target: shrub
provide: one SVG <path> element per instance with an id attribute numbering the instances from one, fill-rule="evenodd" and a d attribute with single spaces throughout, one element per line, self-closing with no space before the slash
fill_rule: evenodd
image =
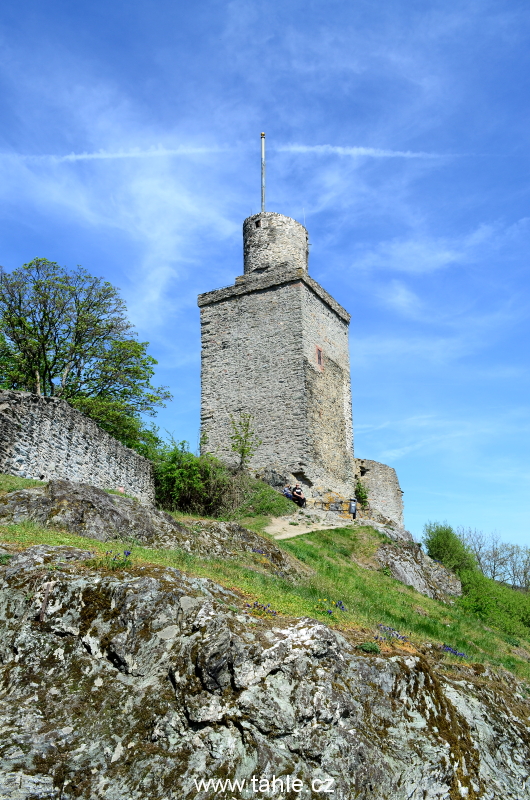
<path id="1" fill-rule="evenodd" d="M 188 443 L 184 441 L 177 443 L 173 441 L 169 444 L 161 447 L 154 465 L 156 503 L 168 511 L 179 510 L 184 512 L 201 513 L 212 516 L 220 514 L 233 504 L 234 483 L 230 474 L 220 461 L 208 453 L 197 456 L 190 452 Z"/>
<path id="2" fill-rule="evenodd" d="M 429 556 L 433 559 L 441 562 L 445 567 L 459 575 L 465 571 L 476 570 L 476 561 L 470 549 L 465 545 L 448 523 L 435 523 L 427 522 L 424 527 L 423 541 Z"/>
<path id="3" fill-rule="evenodd" d="M 238 471 L 243 471 L 248 465 L 256 450 L 262 442 L 256 434 L 253 428 L 253 419 L 252 414 L 241 412 L 237 418 L 230 414 L 230 418 L 232 433 L 230 436 L 231 442 L 231 448 L 238 458 Z"/>
<path id="4" fill-rule="evenodd" d="M 217 517 L 230 518 L 254 516 L 279 516 L 291 513 L 294 509 L 293 503 L 264 482 L 253 478 L 245 472 L 232 473 L 225 465 L 208 452 L 198 455 L 191 453 L 187 442 L 183 441 L 179 443 L 172 442 L 159 450 L 158 456 L 154 464 L 156 501 L 159 506 L 169 511 L 179 511 Z"/>
<path id="5" fill-rule="evenodd" d="M 463 596 L 456 601 L 466 612 L 472 612 L 489 625 L 494 626 L 510 637 L 528 637 L 530 630 L 530 594 L 516 590 L 485 576 L 478 570 L 472 570 L 461 573 Z"/>

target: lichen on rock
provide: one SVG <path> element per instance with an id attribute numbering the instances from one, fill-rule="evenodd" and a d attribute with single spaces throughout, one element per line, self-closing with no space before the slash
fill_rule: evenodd
<path id="1" fill-rule="evenodd" d="M 476 798 L 519 800 L 529 796 L 530 705 L 515 677 L 463 665 L 444 671 L 421 655 L 364 656 L 342 635 L 311 619 L 257 619 L 237 609 L 237 596 L 208 580 L 188 577 L 171 568 L 143 567 L 110 573 L 91 567 L 90 552 L 71 548 L 41 546 L 16 554 L 0 570 L 0 727 L 0 796 L 17 800 L 96 800 L 176 800 L 242 797 L 255 798 L 251 777 L 293 776 L 302 782 L 302 791 L 270 794 L 279 800 L 322 797 L 311 782 L 330 780 L 335 800 L 406 800 Z M 241 792 L 201 787 L 200 780 L 243 781 Z"/>

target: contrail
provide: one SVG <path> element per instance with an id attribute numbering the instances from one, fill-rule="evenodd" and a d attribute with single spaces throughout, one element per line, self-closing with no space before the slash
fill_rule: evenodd
<path id="1" fill-rule="evenodd" d="M 313 153 L 334 154 L 342 156 L 365 156 L 377 158 L 439 158 L 444 156 L 434 153 L 407 151 L 399 151 L 357 146 L 348 147 L 340 146 L 335 146 L 327 144 L 321 145 L 313 145 L 291 144 L 278 146 L 276 149 L 284 152 L 303 153 Z"/>
<path id="2" fill-rule="evenodd" d="M 74 153 L 58 157 L 52 157 L 59 161 L 74 161 L 85 160 L 108 159 L 139 158 L 152 158 L 170 156 L 189 155 L 196 154 L 221 152 L 225 148 L 213 147 L 197 147 L 184 146 L 175 148 L 155 148 L 147 150 L 136 150 L 112 152 L 104 151 L 98 151 L 94 153 Z"/>
<path id="3" fill-rule="evenodd" d="M 102 150 L 91 152 L 71 153 L 64 155 L 49 154 L 37 155 L 31 155 L 12 153 L 0 153 L 0 158 L 36 162 L 45 162 L 58 163 L 99 160 L 139 159 L 219 153 L 223 152 L 236 151 L 236 147 L 207 147 L 183 145 L 175 148 L 154 147 L 146 150 L 138 149 L 112 151 Z M 442 158 L 446 156 L 440 154 L 423 152 L 391 150 L 357 146 L 346 147 L 326 144 L 320 145 L 288 144 L 274 146 L 270 149 L 282 152 L 316 154 L 333 154 L 338 156 L 384 158 Z"/>
<path id="4" fill-rule="evenodd" d="M 107 151 L 103 150 L 92 152 L 72 153 L 60 156 L 51 154 L 37 155 L 12 154 L 8 153 L 0 154 L 2 158 L 22 159 L 28 161 L 50 161 L 56 163 L 95 160 L 134 159 L 153 158 L 171 156 L 180 156 L 209 153 L 223 152 L 227 148 L 215 147 L 203 147 L 184 146 L 175 148 L 154 148 L 147 150 L 136 149 L 124 151 Z"/>

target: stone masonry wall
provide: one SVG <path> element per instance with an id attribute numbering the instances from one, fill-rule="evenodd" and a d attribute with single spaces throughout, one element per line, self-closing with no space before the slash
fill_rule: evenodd
<path id="1" fill-rule="evenodd" d="M 355 458 L 356 480 L 360 481 L 367 490 L 370 507 L 404 528 L 402 492 L 396 472 L 393 468 L 378 462 L 366 459 Z"/>
<path id="2" fill-rule="evenodd" d="M 291 474 L 304 483 L 307 490 L 317 483 L 319 490 L 350 492 L 353 475 L 352 435 L 348 351 L 348 315 L 330 298 L 337 310 L 326 303 L 326 293 L 314 281 L 296 271 L 287 272 L 284 282 L 252 277 L 232 288 L 200 296 L 202 335 L 202 430 L 208 437 L 207 449 L 228 463 L 236 463 L 230 445 L 231 424 L 229 416 L 249 411 L 253 416 L 253 428 L 262 442 L 251 462 L 253 468 L 273 468 L 285 475 Z M 317 363 L 317 347 L 322 351 L 322 366 Z M 315 293 L 314 284 L 319 288 L 321 295 Z"/>
<path id="3" fill-rule="evenodd" d="M 56 398 L 41 397 L 24 392 L 0 392 L 0 472 L 27 478 L 46 480 L 61 478 L 79 482 L 85 482 L 103 489 L 123 488 L 125 492 L 144 502 L 154 503 L 154 484 L 151 463 L 134 451 L 124 446 L 104 431 L 93 421 L 71 407 L 66 402 Z"/>
<path id="4" fill-rule="evenodd" d="M 243 227 L 244 255 L 244 270 L 245 274 L 256 272 L 261 273 L 272 269 L 301 268 L 307 271 L 308 257 L 308 234 L 306 228 L 293 219 L 273 212 L 263 212 L 245 219 Z"/>
<path id="5" fill-rule="evenodd" d="M 302 294 L 303 341 L 306 368 L 306 388 L 308 403 L 308 450 L 313 482 L 320 484 L 320 489 L 348 494 L 352 487 L 354 475 L 353 442 L 348 329 L 350 319 L 339 314 L 319 297 L 310 287 L 304 284 Z"/>
<path id="6" fill-rule="evenodd" d="M 304 373 L 302 353 L 301 295 L 299 286 L 287 283 L 243 294 L 233 295 L 201 307 L 202 360 L 201 373 L 202 400 L 201 407 L 201 431 L 208 436 L 207 449 L 227 463 L 235 464 L 236 458 L 231 449 L 230 436 L 232 432 L 229 414 L 252 413 L 254 430 L 262 441 L 251 466 L 278 465 L 296 472 L 304 458 L 306 422 L 305 413 Z"/>

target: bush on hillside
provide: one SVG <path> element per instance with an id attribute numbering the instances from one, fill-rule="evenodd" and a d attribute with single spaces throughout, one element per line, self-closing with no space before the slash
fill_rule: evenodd
<path id="1" fill-rule="evenodd" d="M 155 481 L 155 494 L 157 504 L 166 510 L 171 511 L 179 510 L 185 512 L 205 514 L 209 516 L 219 515 L 233 502 L 231 477 L 222 463 L 209 454 L 197 456 L 190 452 L 187 442 L 183 441 L 179 443 L 173 442 L 160 448 L 154 465 Z"/>
<path id="2" fill-rule="evenodd" d="M 196 455 L 190 452 L 188 443 L 184 441 L 179 443 L 174 442 L 159 448 L 154 464 L 156 501 L 159 506 L 169 511 L 178 511 L 215 517 L 232 518 L 248 516 L 279 516 L 293 512 L 295 508 L 294 504 L 267 484 L 251 477 L 245 472 L 232 473 L 226 466 L 211 454 Z"/>
<path id="3" fill-rule="evenodd" d="M 461 573 L 463 596 L 456 602 L 467 612 L 474 613 L 484 622 L 510 635 L 528 637 L 530 632 L 530 595 L 507 586 L 485 576 L 479 570 L 469 570 Z"/>
<path id="4" fill-rule="evenodd" d="M 435 560 L 439 561 L 447 568 L 460 576 L 463 572 L 476 569 L 476 560 L 470 550 L 447 523 L 437 523 L 427 522 L 424 527 L 423 541 L 429 556 Z"/>
<path id="5" fill-rule="evenodd" d="M 458 574 L 462 582 L 462 595 L 457 601 L 458 605 L 467 612 L 473 613 L 484 622 L 508 635 L 528 637 L 530 630 L 530 594 L 515 589 L 485 575 L 480 570 L 480 566 L 471 549 L 461 537 L 446 523 L 427 523 L 424 528 L 424 542 L 429 556 L 441 562 L 447 567 Z"/>

